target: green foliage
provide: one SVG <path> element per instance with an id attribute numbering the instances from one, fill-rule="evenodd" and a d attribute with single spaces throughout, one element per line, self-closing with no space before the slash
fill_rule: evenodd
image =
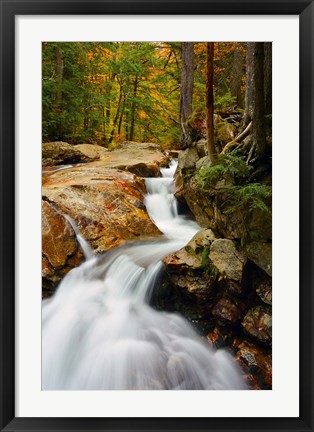
<path id="1" fill-rule="evenodd" d="M 180 88 L 180 68 L 178 52 L 180 44 L 170 43 L 136 42 L 85 43 L 75 42 L 43 42 L 42 47 L 42 128 L 43 141 L 63 140 L 71 143 L 94 142 L 107 146 L 113 142 L 126 140 L 167 142 L 171 145 L 177 142 L 180 131 L 178 111 Z"/>
<path id="2" fill-rule="evenodd" d="M 251 212 L 255 210 L 258 210 L 264 213 L 270 213 L 270 209 L 267 202 L 272 196 L 272 190 L 270 186 L 259 183 L 249 183 L 249 184 L 238 186 L 229 186 L 226 190 L 229 194 L 233 209 L 238 208 Z"/>
<path id="3" fill-rule="evenodd" d="M 215 103 L 214 101 L 215 109 L 219 110 L 228 106 L 233 105 L 236 103 L 236 97 L 232 96 L 230 92 L 227 92 L 227 93 L 221 96 L 215 94 Z"/>
<path id="4" fill-rule="evenodd" d="M 201 262 L 203 267 L 205 268 L 209 267 L 210 263 L 209 257 L 210 247 L 205 247 L 202 252 L 201 255 Z"/>
<path id="5" fill-rule="evenodd" d="M 213 188 L 217 185 L 218 181 L 225 179 L 232 182 L 238 182 L 246 179 L 249 175 L 252 169 L 252 167 L 246 164 L 246 163 L 241 157 L 228 154 L 229 155 L 225 155 L 219 156 L 217 163 L 208 167 L 203 168 L 196 173 L 196 178 L 198 185 L 204 189 L 208 189 Z"/>
<path id="6" fill-rule="evenodd" d="M 215 278 L 218 274 L 218 271 L 215 266 L 214 266 L 209 258 L 210 248 L 210 246 L 208 246 L 204 248 L 201 254 L 201 260 L 202 266 L 205 270 L 206 274 Z"/>
<path id="7" fill-rule="evenodd" d="M 180 124 L 179 113 L 182 55 L 180 42 L 42 42 L 42 131 L 43 141 L 61 140 L 74 143 L 90 142 L 107 146 L 124 140 L 147 141 L 155 141 L 167 148 L 176 147 L 180 136 Z M 215 54 L 214 90 L 215 94 L 215 108 L 220 109 L 234 104 L 235 100 L 230 94 L 229 80 L 233 59 L 233 54 L 238 43 L 217 43 Z M 193 102 L 194 109 L 204 110 L 206 58 L 206 43 L 195 43 Z"/>
<path id="8" fill-rule="evenodd" d="M 248 215 L 255 211 L 268 214 L 272 213 L 270 209 L 272 192 L 271 186 L 260 183 L 249 183 L 249 177 L 253 168 L 245 163 L 241 157 L 228 154 L 219 158 L 217 163 L 208 167 L 200 169 L 195 175 L 196 180 L 198 185 L 204 192 L 217 189 L 219 184 L 219 189 L 223 194 L 223 202 L 224 214 L 228 215 L 232 215 L 235 211 L 243 213 L 243 221 L 245 226 L 248 222 Z M 253 233 L 245 233 L 251 237 Z"/>

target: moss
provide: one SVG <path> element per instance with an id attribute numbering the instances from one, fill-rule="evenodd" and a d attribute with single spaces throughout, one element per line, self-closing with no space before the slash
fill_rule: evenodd
<path id="1" fill-rule="evenodd" d="M 206 268 L 210 266 L 210 261 L 209 257 L 210 247 L 208 246 L 204 248 L 201 254 L 201 262 L 203 267 Z"/>
<path id="2" fill-rule="evenodd" d="M 187 245 L 186 247 L 185 245 L 185 249 L 188 254 L 198 258 L 198 254 L 195 251 L 191 246 Z"/>

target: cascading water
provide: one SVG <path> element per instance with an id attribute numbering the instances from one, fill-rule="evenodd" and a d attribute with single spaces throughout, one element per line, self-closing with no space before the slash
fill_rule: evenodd
<path id="1" fill-rule="evenodd" d="M 43 301 L 42 316 L 42 390 L 132 390 L 246 389 L 239 367 L 226 351 L 211 349 L 197 334 L 188 322 L 179 315 L 156 311 L 148 305 L 148 301 L 162 265 L 161 259 L 184 246 L 200 228 L 195 223 L 178 214 L 175 197 L 171 192 L 176 163 L 172 163 L 170 167 L 161 170 L 163 177 L 146 179 L 148 193 L 144 199 L 148 213 L 160 230 L 165 234 L 165 238 L 159 241 L 139 242 L 122 246 L 101 256 L 93 256 L 86 241 L 81 237 L 72 219 L 67 218 L 75 229 L 87 261 L 68 273 L 51 299 Z"/>

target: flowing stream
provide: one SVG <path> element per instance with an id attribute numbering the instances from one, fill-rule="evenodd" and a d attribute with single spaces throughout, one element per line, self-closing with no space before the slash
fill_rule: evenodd
<path id="1" fill-rule="evenodd" d="M 212 349 L 200 337 L 186 320 L 177 314 L 155 311 L 148 303 L 162 267 L 162 258 L 184 246 L 199 229 L 196 223 L 178 214 L 176 199 L 172 193 L 173 177 L 176 166 L 174 161 L 170 167 L 161 169 L 162 178 L 146 178 L 147 193 L 145 203 L 150 217 L 164 234 L 163 239 L 128 244 L 99 256 L 94 256 L 71 218 L 67 217 L 75 231 L 86 258 L 84 263 L 67 274 L 51 299 L 43 301 L 42 314 L 42 390 L 181 390 L 214 389 L 246 389 L 241 372 L 233 357 L 225 351 Z"/>

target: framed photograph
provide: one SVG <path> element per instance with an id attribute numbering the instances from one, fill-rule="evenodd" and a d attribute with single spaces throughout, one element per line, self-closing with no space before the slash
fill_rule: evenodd
<path id="1" fill-rule="evenodd" d="M 1 365 L 1 430 L 263 430 L 313 430 L 312 400 L 313 396 L 312 196 L 313 138 L 313 1 L 235 2 L 141 2 L 29 1 L 0 0 L 1 36 Z"/>

